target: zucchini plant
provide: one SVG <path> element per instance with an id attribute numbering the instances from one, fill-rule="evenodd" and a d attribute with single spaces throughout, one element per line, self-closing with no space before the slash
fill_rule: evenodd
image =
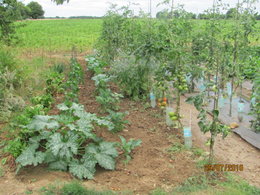
<path id="1" fill-rule="evenodd" d="M 118 103 L 120 102 L 120 98 L 122 98 L 124 97 L 120 94 L 113 92 L 109 89 L 101 89 L 98 96 L 96 96 L 96 100 L 101 106 L 103 112 L 108 112 L 110 110 L 118 110 L 119 108 Z"/>
<path id="2" fill-rule="evenodd" d="M 100 61 L 101 60 L 97 60 L 97 56 L 95 55 L 91 56 L 87 56 L 86 59 L 87 65 L 87 69 L 93 74 L 91 75 L 95 74 L 96 75 L 101 74 L 103 73 L 103 69 L 106 65 L 105 63 Z"/>
<path id="3" fill-rule="evenodd" d="M 133 149 L 141 145 L 142 141 L 141 140 L 137 140 L 131 139 L 127 142 L 127 141 L 123 136 L 119 136 L 121 141 L 121 143 L 117 143 L 117 144 L 121 150 L 123 150 L 124 155 L 126 159 L 125 160 L 124 162 L 127 164 L 132 158 L 131 155 L 130 155 Z"/>
<path id="4" fill-rule="evenodd" d="M 81 179 L 86 178 L 91 179 L 94 177 L 95 169 L 95 165 L 98 164 L 105 169 L 112 170 L 115 168 L 115 159 L 118 155 L 117 151 L 115 147 L 115 143 L 110 142 L 106 142 L 102 139 L 96 136 L 93 132 L 95 125 L 100 126 L 104 126 L 109 129 L 113 129 L 113 123 L 103 118 L 98 117 L 94 114 L 89 113 L 84 110 L 84 106 L 74 103 L 69 107 L 64 104 L 58 105 L 58 108 L 61 112 L 61 114 L 52 116 L 44 115 L 39 115 L 35 116 L 32 122 L 25 127 L 35 132 L 35 135 L 29 139 L 28 145 L 16 159 L 16 163 L 18 163 L 18 167 L 17 172 L 22 167 L 29 165 L 33 165 L 36 166 L 43 163 L 47 163 L 51 169 L 66 171 L 69 170 L 72 174 Z"/>

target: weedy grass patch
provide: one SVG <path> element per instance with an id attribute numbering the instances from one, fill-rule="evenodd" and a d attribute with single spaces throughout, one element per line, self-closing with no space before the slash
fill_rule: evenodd
<path id="1" fill-rule="evenodd" d="M 55 185 L 51 185 L 44 187 L 42 187 L 39 191 L 40 194 L 45 195 L 113 195 L 117 194 L 111 191 L 98 191 L 84 187 L 82 184 L 77 181 L 74 181 L 69 183 L 62 185 L 64 186 Z"/>

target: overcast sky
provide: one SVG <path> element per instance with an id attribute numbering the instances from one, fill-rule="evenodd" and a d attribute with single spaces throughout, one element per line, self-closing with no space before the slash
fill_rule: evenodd
<path id="1" fill-rule="evenodd" d="M 63 5 L 57 5 L 50 0 L 33 0 L 41 4 L 45 12 L 45 17 L 53 17 L 58 16 L 62 17 L 77 16 L 103 16 L 109 8 L 109 1 L 120 6 L 125 5 L 129 2 L 139 4 L 131 7 L 135 10 L 135 13 L 139 13 L 140 7 L 143 11 L 148 12 L 149 0 L 72 0 L 68 3 L 64 3 Z M 200 13 L 212 6 L 213 0 L 174 0 L 175 5 L 183 3 L 185 10 L 190 11 L 194 13 Z M 152 0 L 152 11 L 153 17 L 159 11 L 165 8 L 165 6 L 161 6 L 157 7 L 157 4 L 162 0 Z M 234 7 L 237 0 L 223 0 L 223 2 L 228 4 L 232 7 Z M 26 4 L 32 1 L 32 0 L 20 0 Z M 260 12 L 260 2 L 257 5 L 257 11 Z"/>

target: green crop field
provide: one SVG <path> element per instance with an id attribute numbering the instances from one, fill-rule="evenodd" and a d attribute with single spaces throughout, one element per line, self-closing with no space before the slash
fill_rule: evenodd
<path id="1" fill-rule="evenodd" d="M 43 50 L 51 52 L 64 51 L 70 51 L 73 46 L 76 46 L 78 50 L 83 51 L 91 49 L 98 38 L 100 34 L 102 25 L 102 20 L 98 19 L 65 19 L 61 20 L 36 20 L 34 21 L 30 20 L 16 23 L 20 26 L 17 30 L 17 35 L 19 38 L 18 48 L 25 50 L 32 50 L 36 51 L 39 50 Z"/>
<path id="2" fill-rule="evenodd" d="M 22 51 L 42 51 L 53 52 L 70 51 L 74 45 L 79 51 L 91 50 L 100 35 L 102 27 L 102 19 L 61 19 L 59 20 L 30 20 L 16 23 L 20 26 L 17 30 L 17 36 L 19 37 L 19 41 L 17 47 L 18 49 L 22 49 Z M 206 24 L 207 20 L 193 20 L 194 28 L 199 30 L 202 26 Z M 252 40 L 252 44 L 259 44 L 259 40 Z M 231 21 L 227 21 L 226 24 L 227 29 L 229 28 Z M 259 20 L 255 28 L 260 29 L 260 22 Z"/>
<path id="3" fill-rule="evenodd" d="M 260 31 L 260 21 L 258 20 L 257 20 L 255 25 L 255 29 L 253 33 L 249 36 L 251 44 L 252 45 L 260 45 L 260 41 L 259 37 Z M 236 21 L 230 20 L 222 20 L 221 22 L 223 26 L 222 34 L 226 34 L 227 35 L 229 33 L 230 29 L 234 23 Z M 203 27 L 204 26 L 208 24 L 206 23 L 210 21 L 208 20 L 191 20 L 194 22 L 192 22 L 194 26 L 193 26 L 196 31 L 201 31 L 201 30 Z"/>

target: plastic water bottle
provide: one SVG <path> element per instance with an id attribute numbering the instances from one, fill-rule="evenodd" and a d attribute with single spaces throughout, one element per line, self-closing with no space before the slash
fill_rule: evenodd
<path id="1" fill-rule="evenodd" d="M 186 147 L 190 149 L 191 147 L 192 149 L 192 136 L 191 127 L 184 127 L 184 142 Z"/>
<path id="2" fill-rule="evenodd" d="M 227 88 L 227 92 L 229 96 L 229 98 L 232 94 L 232 86 L 230 82 L 226 84 Z"/>
<path id="3" fill-rule="evenodd" d="M 155 108 L 156 104 L 156 98 L 154 94 L 154 93 L 151 92 L 150 95 L 151 107 L 154 108 Z"/>
<path id="4" fill-rule="evenodd" d="M 238 118 L 239 122 L 242 122 L 243 120 L 243 114 L 245 105 L 244 102 L 240 102 L 239 100 L 238 105 Z"/>

